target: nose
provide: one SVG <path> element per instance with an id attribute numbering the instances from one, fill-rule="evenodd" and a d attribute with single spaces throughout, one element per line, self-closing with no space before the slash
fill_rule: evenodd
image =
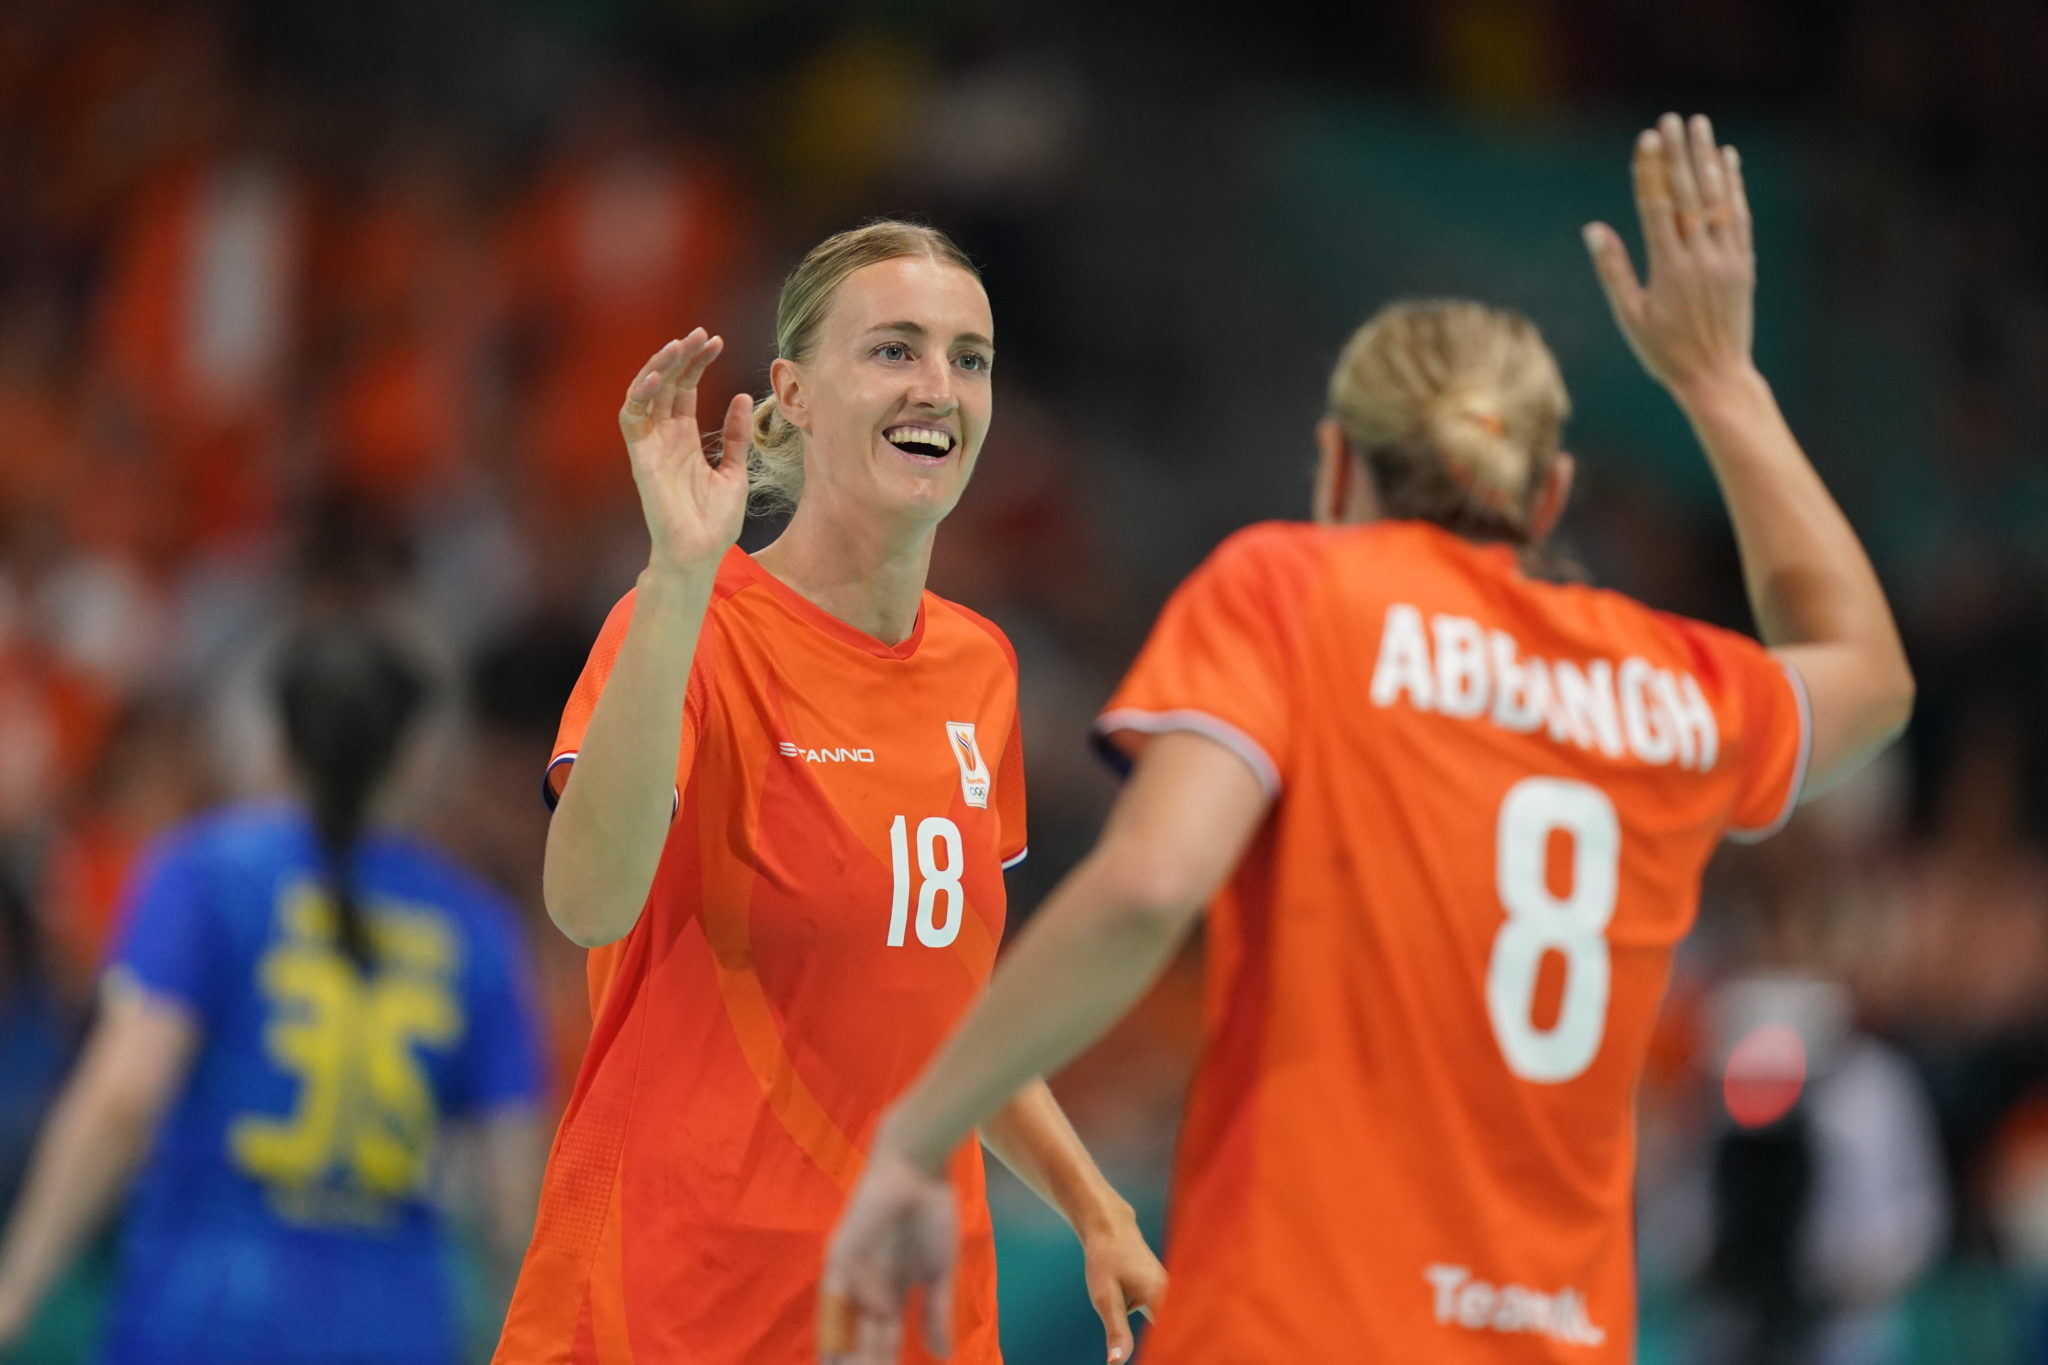
<path id="1" fill-rule="evenodd" d="M 951 360 L 943 354 L 932 354 L 924 357 L 912 376 L 910 390 L 907 396 L 912 404 L 920 409 L 938 414 L 950 412 L 955 405 L 953 385 L 954 374 Z"/>

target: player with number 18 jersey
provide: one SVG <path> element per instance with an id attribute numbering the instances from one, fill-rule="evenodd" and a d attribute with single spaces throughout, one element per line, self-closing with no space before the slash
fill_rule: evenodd
<path id="1" fill-rule="evenodd" d="M 927 591 L 911 636 L 891 647 L 829 615 L 734 548 L 722 562 L 687 687 L 674 820 L 645 910 L 628 936 L 590 954 L 594 1032 L 551 1154 L 536 1230 L 498 1349 L 498 1361 L 720 1365 L 810 1359 L 818 1263 L 884 1102 L 907 1084 L 987 980 L 1004 927 L 1004 869 L 1026 853 L 1015 653 L 992 623 Z M 977 1145 L 964 1145 L 950 1168 L 964 1214 L 953 1358 L 969 1365 L 998 1361 L 993 1248 Z M 634 609 L 630 593 L 610 614 L 566 710 L 547 776 L 551 800 L 571 777 L 580 742 Z"/>

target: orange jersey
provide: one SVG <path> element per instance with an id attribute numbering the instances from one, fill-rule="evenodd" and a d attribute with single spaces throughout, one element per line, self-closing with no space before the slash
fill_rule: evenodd
<path id="1" fill-rule="evenodd" d="M 775 1365 L 814 1361 L 814 1301 L 825 1247 L 882 1108 L 907 1086 L 987 981 L 1005 922 L 1004 868 L 1026 849 L 1014 653 L 991 623 L 927 592 L 912 637 L 888 647 L 823 612 L 734 549 L 722 564 L 686 691 L 675 819 L 643 915 L 625 939 L 590 954 L 594 1032 L 551 1152 L 535 1230 L 495 1359 L 508 1363 Z M 994 1256 L 978 1147 L 965 1144 L 952 1165 L 964 1237 L 956 1316 L 956 1361 L 998 1362 Z M 608 619 L 568 705 L 549 772 L 551 791 L 566 778 L 633 611 L 630 593 Z"/>
<path id="2" fill-rule="evenodd" d="M 1808 738 L 1801 684 L 1751 639 L 1652 611 L 1616 593 L 1530 580 L 1507 547 L 1480 547 L 1418 522 L 1354 526 L 1258 525 L 1230 539 L 1179 589 L 1097 728 L 1113 755 L 1131 755 L 1151 732 L 1196 730 L 1239 753 L 1276 801 L 1212 915 L 1204 1042 L 1180 1144 L 1167 1257 L 1173 1285 L 1148 1355 L 1159 1365 L 1234 1365 L 1279 1358 L 1404 1362 L 1629 1362 L 1633 1354 L 1633 1098 L 1675 946 L 1694 920 L 1702 869 L 1724 833 L 1768 833 L 1794 805 Z"/>

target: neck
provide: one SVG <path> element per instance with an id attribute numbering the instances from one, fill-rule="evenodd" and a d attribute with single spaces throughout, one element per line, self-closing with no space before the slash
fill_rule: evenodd
<path id="1" fill-rule="evenodd" d="M 886 644 L 900 645 L 913 632 L 927 576 L 936 527 L 929 523 L 896 532 L 868 521 L 806 513 L 815 503 L 801 503 L 781 537 L 754 556 L 757 563 L 822 610 Z"/>

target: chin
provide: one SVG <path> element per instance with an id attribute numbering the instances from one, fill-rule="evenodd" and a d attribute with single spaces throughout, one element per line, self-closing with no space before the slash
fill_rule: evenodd
<path id="1" fill-rule="evenodd" d="M 893 477 L 886 478 L 877 492 L 882 505 L 901 514 L 931 521 L 939 520 L 951 512 L 960 500 L 967 482 L 965 472 L 955 467 L 928 470 L 892 471 Z"/>

